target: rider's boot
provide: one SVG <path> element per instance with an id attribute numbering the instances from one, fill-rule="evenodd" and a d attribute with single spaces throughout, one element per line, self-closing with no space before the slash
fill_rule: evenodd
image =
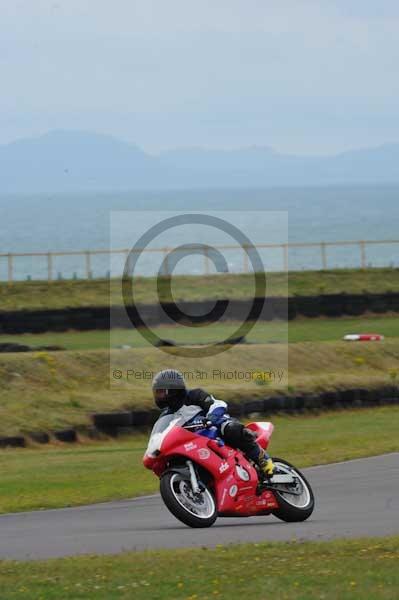
<path id="1" fill-rule="evenodd" d="M 261 449 L 257 461 L 261 474 L 264 479 L 270 479 L 273 475 L 275 467 L 271 457 L 270 457 L 268 453 Z"/>

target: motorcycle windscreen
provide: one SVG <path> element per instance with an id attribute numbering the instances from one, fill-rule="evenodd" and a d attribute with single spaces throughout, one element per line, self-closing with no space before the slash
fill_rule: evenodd
<path id="1" fill-rule="evenodd" d="M 163 440 L 171 429 L 176 426 L 183 426 L 201 412 L 201 410 L 198 406 L 192 405 L 188 406 L 184 406 L 174 413 L 167 414 L 160 417 L 154 425 L 150 437 L 146 453 L 147 454 L 151 455 L 155 452 L 159 451 Z"/>
<path id="2" fill-rule="evenodd" d="M 160 450 L 161 446 L 163 440 L 171 429 L 176 426 L 183 426 L 186 420 L 182 416 L 178 416 L 175 414 L 166 414 L 168 415 L 161 416 L 154 425 L 152 430 L 150 436 L 147 448 L 145 454 L 152 455 Z"/>

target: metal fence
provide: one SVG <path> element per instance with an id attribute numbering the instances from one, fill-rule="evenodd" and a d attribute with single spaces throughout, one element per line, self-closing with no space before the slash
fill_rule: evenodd
<path id="1" fill-rule="evenodd" d="M 44 252 L 0 253 L 0 280 L 10 283 L 17 280 L 26 279 L 45 280 L 50 281 L 67 278 L 80 279 L 90 279 L 94 277 L 110 277 L 111 273 L 109 266 L 112 256 L 120 256 L 120 274 L 130 249 L 115 249 L 85 250 Z M 257 251 L 277 251 L 280 256 L 277 268 L 276 264 L 269 270 L 298 270 L 298 266 L 293 266 L 290 259 L 292 251 L 312 250 L 312 259 L 307 261 L 301 268 L 307 270 L 335 268 L 353 266 L 364 269 L 373 266 L 392 266 L 399 267 L 399 263 L 396 257 L 396 252 L 399 240 L 361 240 L 355 241 L 294 242 L 282 244 L 255 244 Z M 236 259 L 235 272 L 250 272 L 249 248 L 246 249 L 237 245 L 220 245 L 214 247 L 218 250 L 234 251 Z M 342 258 L 341 264 L 331 260 L 332 249 L 346 248 L 350 249 L 352 262 L 357 263 L 348 265 Z M 66 277 L 63 271 L 55 268 L 54 263 L 58 258 L 74 258 L 74 269 L 71 276 Z M 164 247 L 160 248 L 145 248 L 142 253 L 160 253 L 163 261 L 165 274 L 169 273 L 168 264 L 168 257 L 173 248 Z M 388 247 L 389 251 L 380 255 L 377 265 L 370 259 L 370 249 L 383 246 Z M 103 257 L 108 268 L 100 274 L 93 271 L 92 262 L 98 257 Z M 25 259 L 30 259 L 41 262 L 40 270 L 33 266 L 29 268 L 23 263 L 16 272 L 16 262 Z M 211 258 L 204 253 L 202 272 L 197 274 L 210 274 Z M 192 249 L 198 248 L 199 244 L 192 244 Z"/>

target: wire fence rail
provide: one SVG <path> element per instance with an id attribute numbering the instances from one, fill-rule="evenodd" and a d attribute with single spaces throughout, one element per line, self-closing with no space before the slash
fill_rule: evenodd
<path id="1" fill-rule="evenodd" d="M 358 267 L 364 269 L 372 265 L 368 262 L 368 248 L 379 246 L 392 246 L 397 247 L 399 240 L 393 239 L 386 240 L 360 240 L 280 243 L 260 243 L 253 246 L 225 245 L 214 245 L 215 250 L 233 250 L 242 254 L 241 267 L 237 271 L 246 273 L 250 271 L 250 252 L 254 247 L 258 250 L 272 249 L 281 252 L 280 260 L 281 270 L 290 271 L 289 250 L 302 249 L 312 249 L 317 251 L 317 263 L 313 262 L 312 266 L 301 267 L 307 269 L 318 269 L 325 270 L 343 265 L 329 264 L 329 250 L 342 247 L 355 248 L 358 256 Z M 22 258 L 37 259 L 44 259 L 45 263 L 44 275 L 34 276 L 33 279 L 50 281 L 64 278 L 59 270 L 56 274 L 54 263 L 55 259 L 61 257 L 72 257 L 79 258 L 79 269 L 83 274 L 78 278 L 89 279 L 93 279 L 92 259 L 99 256 L 108 257 L 109 261 L 113 255 L 121 256 L 124 265 L 132 249 L 127 248 L 117 249 L 78 250 L 64 251 L 30 252 L 16 252 L 0 253 L 0 261 L 6 261 L 6 276 L 0 276 L 0 280 L 5 281 L 11 284 L 18 279 L 32 279 L 30 274 L 25 273 L 25 277 L 15 277 L 15 261 Z M 163 257 L 163 274 L 170 274 L 168 263 L 171 254 L 180 250 L 169 247 L 154 248 L 136 249 L 136 252 L 151 253 L 160 253 Z M 203 274 L 210 274 L 211 258 L 204 249 L 203 258 Z M 392 266 L 396 263 L 394 259 L 396 255 L 392 253 L 382 266 Z M 200 248 L 202 244 L 194 244 L 184 246 L 194 250 Z M 106 277 L 111 277 L 111 271 L 107 269 Z M 74 279 L 78 279 L 76 270 L 73 274 Z"/>

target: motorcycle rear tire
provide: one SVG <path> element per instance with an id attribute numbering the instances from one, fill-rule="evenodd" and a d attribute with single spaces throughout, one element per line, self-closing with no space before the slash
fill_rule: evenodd
<path id="1" fill-rule="evenodd" d="M 294 506 L 288 502 L 280 492 L 276 491 L 274 493 L 277 498 L 279 504 L 279 508 L 273 511 L 272 514 L 281 520 L 287 522 L 299 522 L 304 521 L 309 518 L 313 511 L 315 503 L 312 489 L 305 477 L 295 466 L 287 462 L 286 460 L 273 457 L 273 462 L 280 463 L 292 468 L 298 474 L 305 484 L 308 490 L 310 497 L 309 503 L 304 508 Z"/>

